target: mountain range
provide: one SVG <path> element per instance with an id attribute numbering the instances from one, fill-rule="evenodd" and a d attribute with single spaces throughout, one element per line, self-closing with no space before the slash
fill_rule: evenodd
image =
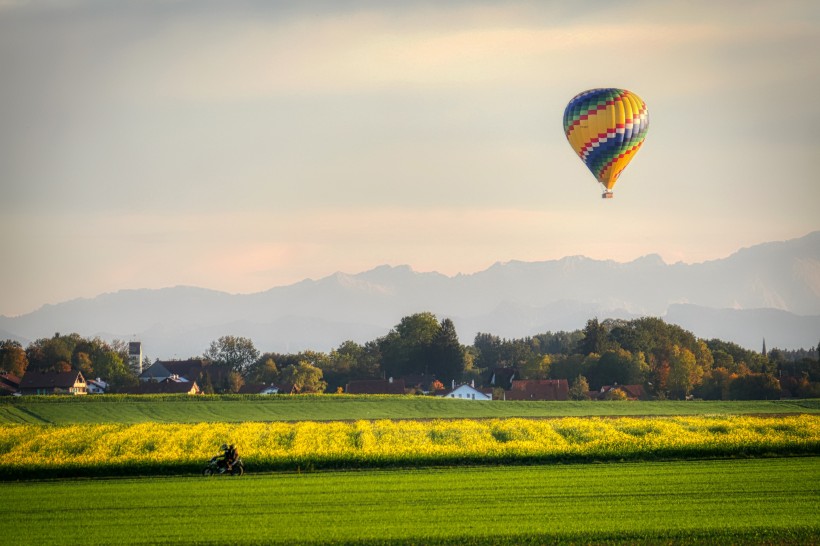
<path id="1" fill-rule="evenodd" d="M 659 255 L 648 255 L 626 263 L 575 256 L 550 261 L 498 263 L 477 273 L 448 276 L 433 272 L 415 272 L 408 266 L 382 266 L 356 274 L 337 273 L 318 280 L 309 280 L 252 294 L 234 294 L 186 286 L 157 289 L 124 290 L 42 307 L 34 312 L 15 317 L 0 316 L 0 339 L 15 339 L 23 343 L 55 334 L 76 332 L 87 337 L 143 341 L 143 351 L 153 358 L 183 358 L 202 354 L 220 335 L 248 336 L 260 351 L 295 352 L 308 349 L 327 351 L 348 339 L 361 343 L 383 336 L 405 316 L 426 310 L 452 319 L 463 344 L 471 344 L 478 331 L 513 339 L 545 332 L 582 329 L 588 319 L 658 317 L 680 326 L 705 339 L 719 338 L 759 351 L 765 338 L 768 348 L 796 349 L 814 347 L 820 339 L 820 230 L 795 240 L 765 243 L 740 250 L 725 258 L 693 264 L 666 264 Z"/>

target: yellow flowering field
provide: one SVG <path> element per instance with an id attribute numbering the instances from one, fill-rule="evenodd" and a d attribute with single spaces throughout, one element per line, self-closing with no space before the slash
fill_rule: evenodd
<path id="1" fill-rule="evenodd" d="M 167 424 L 160 423 L 52 426 L 36 425 L 0 425 L 0 477 L 19 476 L 174 473 L 196 471 L 225 443 L 236 444 L 248 470 L 284 470 L 468 463 L 634 460 L 820 453 L 820 415 L 771 416 L 719 416 L 628 418 L 490 419 L 369 421 Z"/>

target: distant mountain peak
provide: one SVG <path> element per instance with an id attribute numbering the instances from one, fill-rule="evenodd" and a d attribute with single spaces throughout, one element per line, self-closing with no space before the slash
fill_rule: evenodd
<path id="1" fill-rule="evenodd" d="M 576 255 L 554 260 L 497 262 L 483 271 L 447 276 L 437 272 L 416 272 L 408 265 L 381 265 L 357 274 L 338 272 L 317 280 L 307 280 L 257 293 L 237 295 L 187 285 L 157 289 L 128 289 L 43 307 L 34 312 L 16 317 L 0 317 L 0 330 L 6 338 L 34 340 L 60 331 L 92 336 L 104 331 L 107 338 L 127 339 L 139 335 L 152 358 L 180 354 L 203 354 L 209 343 L 222 335 L 247 335 L 261 351 L 328 350 L 349 339 L 362 343 L 385 334 L 408 314 L 425 311 L 453 320 L 463 342 L 469 342 L 478 331 L 515 338 L 551 331 L 580 329 L 589 318 L 633 318 L 637 316 L 665 316 L 670 309 L 678 309 L 670 315 L 700 326 L 691 330 L 704 337 L 719 337 L 740 343 L 749 334 L 724 317 L 719 325 L 702 310 L 733 309 L 756 316 L 754 336 L 770 339 L 796 339 L 781 332 L 787 323 L 794 333 L 808 331 L 800 325 L 820 314 L 820 231 L 800 239 L 756 245 L 722 259 L 696 264 L 666 264 L 659 254 L 649 254 L 625 263 Z M 757 308 L 780 308 L 779 314 L 758 313 Z M 805 340 L 805 346 L 817 343 L 815 338 Z M 769 319 L 789 316 L 789 321 Z M 692 307 L 673 307 L 684 302 Z"/>

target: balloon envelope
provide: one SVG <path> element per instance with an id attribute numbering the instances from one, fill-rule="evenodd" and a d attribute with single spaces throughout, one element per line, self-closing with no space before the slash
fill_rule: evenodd
<path id="1" fill-rule="evenodd" d="M 595 177 L 607 189 L 603 197 L 611 197 L 611 191 L 622 171 L 626 167 L 643 144 L 649 124 L 649 119 L 646 105 L 640 97 L 628 90 L 615 88 L 601 88 L 584 91 L 571 99 L 565 110 L 563 119 L 565 134 L 571 146 Z"/>

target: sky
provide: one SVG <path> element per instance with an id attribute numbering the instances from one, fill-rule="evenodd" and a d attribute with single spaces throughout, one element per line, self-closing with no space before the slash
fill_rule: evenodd
<path id="1" fill-rule="evenodd" d="M 0 314 L 13 317 L 49 304 L 125 289 L 189 285 L 235 293 L 250 293 L 341 272 L 356 274 L 386 263 L 452 275 L 478 272 L 497 262 L 551 260 L 573 255 L 627 261 L 655 252 L 669 263 L 710 261 L 762 242 L 795 238 L 820 229 L 820 61 L 820 3 L 813 0 L 493 2 L 471 1 L 388 2 L 346 1 L 295 2 L 188 0 L 0 0 Z M 643 147 L 615 185 L 615 199 L 601 200 L 601 188 L 567 143 L 561 126 L 564 107 L 576 93 L 595 87 L 622 87 L 637 93 L 648 105 L 651 125 Z"/>

